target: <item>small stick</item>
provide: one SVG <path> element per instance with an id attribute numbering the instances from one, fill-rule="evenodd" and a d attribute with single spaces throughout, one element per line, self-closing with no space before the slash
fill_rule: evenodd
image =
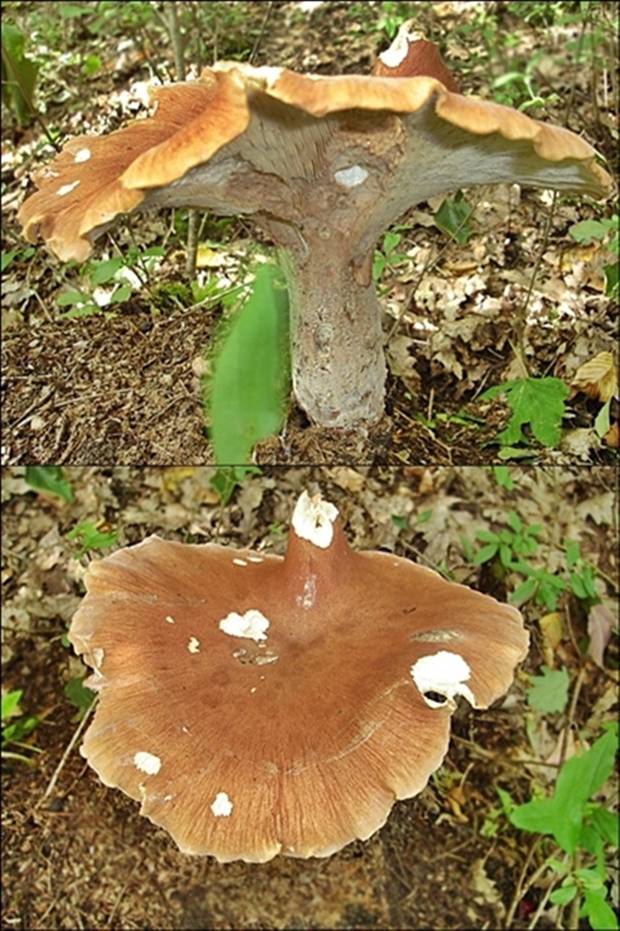
<path id="1" fill-rule="evenodd" d="M 65 750 L 58 765 L 55 770 L 47 786 L 43 795 L 35 807 L 39 807 L 52 792 L 59 776 L 83 729 L 96 703 L 98 696 L 95 696 L 86 710 L 84 715 Z"/>

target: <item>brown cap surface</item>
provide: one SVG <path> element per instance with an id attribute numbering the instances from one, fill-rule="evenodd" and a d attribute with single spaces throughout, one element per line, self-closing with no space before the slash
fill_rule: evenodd
<path id="1" fill-rule="evenodd" d="M 377 76 L 400 77 L 428 76 L 437 79 L 450 91 L 459 92 L 458 83 L 446 66 L 436 45 L 415 29 L 413 19 L 403 23 L 389 48 L 380 54 L 372 69 L 372 74 Z"/>
<path id="2" fill-rule="evenodd" d="M 366 839 L 384 823 L 395 800 L 419 793 L 446 753 L 455 695 L 463 695 L 477 707 L 485 707 L 509 689 L 515 666 L 527 652 L 528 639 L 519 611 L 391 554 L 350 550 L 334 506 L 303 493 L 295 509 L 285 558 L 212 545 L 184 545 L 153 537 L 90 565 L 86 578 L 88 592 L 71 625 L 70 641 L 95 672 L 87 684 L 100 691 L 100 703 L 81 750 L 103 781 L 142 801 L 142 813 L 168 830 L 182 851 L 230 860 L 265 861 L 280 853 L 297 857 L 328 856 L 356 838 Z"/>
<path id="3" fill-rule="evenodd" d="M 249 117 L 245 93 L 232 74 L 213 74 L 200 82 L 176 84 L 153 89 L 152 95 L 156 103 L 155 116 L 136 120 L 127 127 L 105 136 L 82 136 L 70 141 L 48 167 L 37 173 L 34 179 L 40 190 L 25 201 L 18 214 L 27 241 L 34 242 L 41 236 L 60 259 L 84 261 L 92 251 L 91 234 L 99 235 L 116 218 L 137 208 L 144 199 L 144 191 L 127 183 L 132 170 L 148 171 L 151 185 L 167 183 L 181 177 L 191 168 L 207 160 L 221 147 L 246 129 Z"/>

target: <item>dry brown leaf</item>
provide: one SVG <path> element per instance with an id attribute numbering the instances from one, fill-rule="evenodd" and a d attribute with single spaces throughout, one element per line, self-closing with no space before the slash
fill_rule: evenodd
<path id="1" fill-rule="evenodd" d="M 545 662 L 550 668 L 554 668 L 555 651 L 562 639 L 563 633 L 562 619 L 559 612 L 551 612 L 539 618 L 538 623 L 542 634 L 543 642 L 543 653 Z"/>
<path id="2" fill-rule="evenodd" d="M 618 395 L 618 387 L 617 370 L 612 353 L 604 351 L 599 353 L 594 357 L 579 367 L 572 382 L 574 388 L 591 398 L 599 399 L 605 403 L 612 397 Z"/>
<path id="3" fill-rule="evenodd" d="M 604 436 L 603 441 L 606 446 L 617 449 L 620 444 L 620 435 L 618 422 L 615 422 Z"/>

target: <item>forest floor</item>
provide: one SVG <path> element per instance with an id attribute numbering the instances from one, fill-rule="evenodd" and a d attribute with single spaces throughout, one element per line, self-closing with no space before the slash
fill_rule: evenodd
<path id="1" fill-rule="evenodd" d="M 84 675 L 84 667 L 62 641 L 84 591 L 83 578 L 89 558 L 99 558 L 108 548 L 135 543 L 154 532 L 168 539 L 285 551 L 287 526 L 296 498 L 303 489 L 319 490 L 339 508 L 348 538 L 356 549 L 384 549 L 434 568 L 504 601 L 520 580 L 493 561 L 476 566 L 466 545 L 480 530 L 502 531 L 511 510 L 528 526 L 542 524 L 535 564 L 555 576 L 567 579 L 566 540 L 579 540 L 583 559 L 593 567 L 600 604 L 613 620 L 618 606 L 614 471 L 611 467 L 514 469 L 500 476 L 484 468 L 354 468 L 270 467 L 246 478 L 227 506 L 220 505 L 210 468 L 134 469 L 65 468 L 74 500 L 35 492 L 20 467 L 5 470 L 3 486 L 4 689 L 23 691 L 20 713 L 37 718 L 37 725 L 17 750 L 28 760 L 3 759 L 3 927 L 25 929 L 162 928 L 527 928 L 542 902 L 536 928 L 560 927 L 561 908 L 542 901 L 551 879 L 544 869 L 529 889 L 522 886 L 542 863 L 545 849 L 536 836 L 517 832 L 502 815 L 497 788 L 522 803 L 534 792 L 548 792 L 562 757 L 590 744 L 616 712 L 618 639 L 604 626 L 594 650 L 594 614 L 568 590 L 561 593 L 551 629 L 549 609 L 531 599 L 521 607 L 531 638 L 531 649 L 508 694 L 488 710 L 474 710 L 463 700 L 453 716 L 451 745 L 444 762 L 418 797 L 396 803 L 385 826 L 366 842 L 355 842 L 328 859 L 297 860 L 281 857 L 262 865 L 217 862 L 180 853 L 167 833 L 140 816 L 138 803 L 103 785 L 78 753 L 79 741 L 62 761 L 79 724 L 79 712 L 64 692 L 70 682 Z M 531 675 L 540 674 L 542 663 L 567 671 L 570 700 L 561 711 L 543 713 L 530 705 Z M 84 555 L 69 533 L 86 522 L 100 534 L 115 534 Z M 618 785 L 611 779 L 600 798 L 611 806 Z"/>
<path id="2" fill-rule="evenodd" d="M 419 205 L 399 220 L 389 248 L 382 242 L 384 270 L 379 281 L 389 368 L 385 419 L 367 433 L 330 432 L 310 426 L 304 413 L 292 404 L 280 434 L 259 444 L 253 456 L 259 463 L 477 463 L 490 461 L 500 453 L 497 435 L 510 416 L 504 400 L 480 398 L 485 389 L 513 378 L 556 376 L 570 388 L 581 365 L 614 348 L 616 306 L 606 294 L 604 268 L 613 260 L 603 239 L 577 243 L 569 231 L 577 222 L 612 216 L 614 194 L 604 203 L 562 195 L 551 211 L 549 193 L 502 185 L 475 189 L 466 195 L 473 208 L 469 240 L 459 246 L 433 223 L 441 198 Z M 4 462 L 203 464 L 213 462 L 203 408 L 201 383 L 205 353 L 223 312 L 219 303 L 194 308 L 184 277 L 185 213 L 147 215 L 119 228 L 98 246 L 95 265 L 61 265 L 43 247 L 25 247 L 15 219 L 34 170 L 53 154 L 37 122 L 23 129 L 7 118 L 2 127 L 4 250 L 11 258 L 3 273 Z M 596 3 L 586 21 L 545 13 L 539 3 L 528 20 L 518 16 L 516 4 L 396 3 L 415 17 L 417 27 L 439 43 L 464 92 L 519 105 L 528 103 L 523 81 L 495 85 L 510 72 L 526 71 L 542 102 L 527 114 L 567 126 L 590 141 L 613 165 L 617 141 L 615 65 L 616 4 Z M 158 18 L 133 23 L 139 4 L 126 5 L 122 16 L 96 19 L 91 5 L 63 20 L 55 6 L 10 3 L 5 8 L 31 40 L 27 50 L 41 63 L 38 102 L 49 128 L 63 140 L 80 133 L 117 129 L 139 111 L 137 89 L 152 78 L 173 80 L 172 54 Z M 188 34 L 187 63 L 234 57 L 318 73 L 368 72 L 376 56 L 389 42 L 388 4 L 330 2 L 316 5 L 277 3 L 204 4 L 202 15 L 213 17 L 200 31 L 183 20 Z M 566 405 L 561 441 L 552 448 L 540 446 L 528 431 L 514 455 L 536 463 L 615 462 L 617 434 L 594 429 L 601 402 L 573 389 Z M 141 249 L 164 244 L 164 255 L 151 265 L 145 287 L 135 281 L 125 302 L 88 316 L 72 316 L 57 300 L 68 288 L 92 292 L 91 274 L 98 261 L 125 254 L 137 238 Z M 252 229 L 244 221 L 208 219 L 205 235 L 206 256 L 197 284 L 229 286 L 244 277 L 252 251 Z M 577 61 L 575 50 L 583 39 L 593 51 L 586 61 Z M 86 50 L 100 65 L 86 77 Z"/>

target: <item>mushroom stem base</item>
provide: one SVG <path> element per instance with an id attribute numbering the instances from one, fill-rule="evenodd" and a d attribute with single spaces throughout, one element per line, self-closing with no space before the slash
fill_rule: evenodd
<path id="1" fill-rule="evenodd" d="M 372 282 L 366 288 L 356 282 L 350 261 L 337 262 L 337 255 L 328 254 L 328 246 L 300 262 L 288 253 L 282 256 L 289 289 L 291 316 L 290 324 L 293 391 L 297 401 L 313 423 L 323 427 L 349 429 L 377 422 L 384 413 L 386 368 L 383 347 L 380 306 Z M 337 253 L 337 246 L 332 245 L 333 251 Z"/>

